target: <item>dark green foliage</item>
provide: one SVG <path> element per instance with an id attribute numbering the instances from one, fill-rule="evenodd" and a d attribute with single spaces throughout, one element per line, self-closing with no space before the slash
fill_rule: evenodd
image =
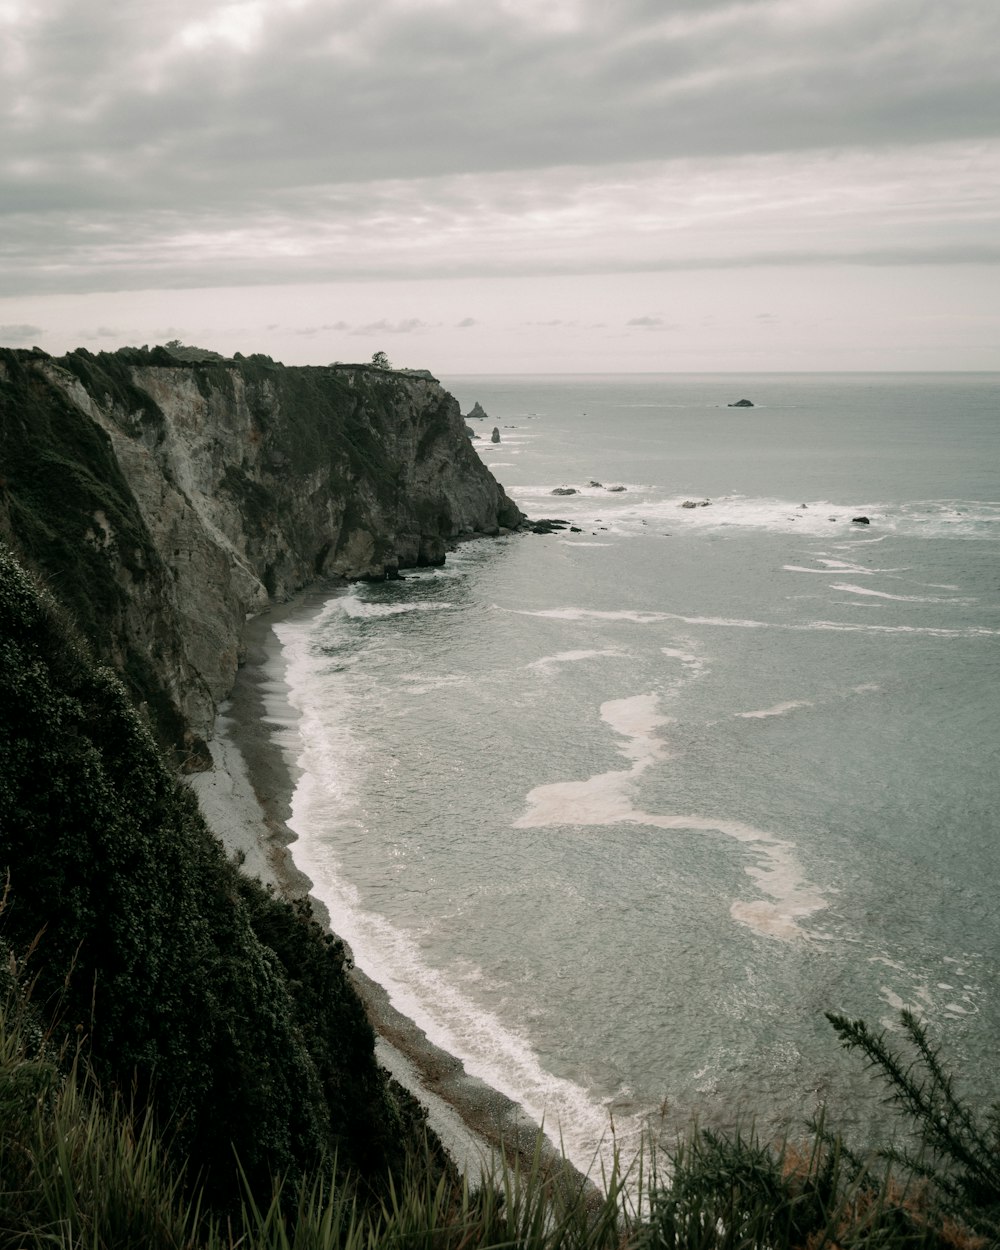
<path id="1" fill-rule="evenodd" d="M 874 1034 L 862 1021 L 827 1013 L 845 1049 L 858 1050 L 889 1087 L 888 1102 L 903 1112 L 909 1129 L 917 1136 L 917 1146 L 894 1145 L 882 1149 L 881 1156 L 902 1169 L 927 1181 L 939 1204 L 1000 1244 L 1000 1103 L 986 1109 L 981 1117 L 957 1094 L 953 1076 L 944 1069 L 937 1049 L 930 1043 L 925 1026 L 907 1009 L 900 1016 L 913 1056 L 908 1060 L 888 1044 L 885 1033 Z"/>
<path id="2" fill-rule="evenodd" d="M 385 1089 L 374 1062 L 371 1031 L 343 975 L 343 954 L 330 949 L 319 930 L 238 876 L 204 826 L 192 795 L 171 777 L 121 685 L 108 670 L 96 670 L 64 624 L 61 613 L 8 556 L 0 551 L 0 876 L 9 874 L 10 890 L 2 931 L 11 949 L 24 949 L 41 933 L 31 966 L 36 1004 L 67 1041 L 82 1039 L 97 1078 L 152 1099 L 158 1115 L 215 1190 L 224 1190 L 231 1178 L 233 1148 L 254 1185 L 265 1184 L 273 1171 L 295 1178 L 305 1166 L 337 1148 L 342 1166 L 380 1167 L 394 1129 Z M 278 954 L 254 932 L 254 922 L 279 942 Z M 333 999 L 330 1018 L 322 1018 L 322 994 Z"/>
<path id="3" fill-rule="evenodd" d="M 312 1058 L 330 1116 L 335 1148 L 339 1157 L 353 1156 L 363 1172 L 369 1174 L 387 1159 L 400 1166 L 405 1162 L 405 1142 L 420 1140 L 416 1134 L 402 1132 L 399 1111 L 385 1089 L 382 1074 L 364 1061 L 374 1046 L 374 1034 L 361 1003 L 347 979 L 348 960 L 344 944 L 314 921 L 308 900 L 288 903 L 243 877 L 238 886 L 254 932 L 263 945 L 275 953 L 285 975 L 292 1003 L 293 1020 Z M 373 1120 L 372 1107 L 381 1107 L 381 1118 Z"/>

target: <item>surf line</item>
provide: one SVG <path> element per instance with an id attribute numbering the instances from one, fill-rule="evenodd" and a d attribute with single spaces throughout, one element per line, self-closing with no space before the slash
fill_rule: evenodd
<path id="1" fill-rule="evenodd" d="M 634 782 L 656 762 L 669 759 L 671 754 L 658 729 L 676 721 L 659 713 L 657 695 L 652 693 L 606 702 L 600 708 L 601 719 L 624 740 L 619 752 L 632 762 L 628 769 L 601 773 L 581 781 L 558 782 L 533 788 L 526 797 L 527 809 L 512 827 L 525 829 L 552 826 L 596 826 L 628 823 L 669 830 L 691 830 L 725 835 L 751 848 L 757 862 L 746 866 L 745 871 L 757 885 L 763 897 L 751 900 L 735 900 L 729 908 L 732 919 L 764 936 L 788 942 L 813 938 L 800 922 L 829 906 L 819 889 L 806 880 L 792 843 L 743 822 L 696 815 L 658 815 L 635 808 L 629 795 Z"/>

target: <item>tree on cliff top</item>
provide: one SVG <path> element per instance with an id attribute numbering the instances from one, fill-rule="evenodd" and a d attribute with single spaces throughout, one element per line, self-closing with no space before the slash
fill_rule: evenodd
<path id="1" fill-rule="evenodd" d="M 371 363 L 373 367 L 387 370 L 392 368 L 391 362 L 384 351 L 376 351 L 371 358 Z"/>

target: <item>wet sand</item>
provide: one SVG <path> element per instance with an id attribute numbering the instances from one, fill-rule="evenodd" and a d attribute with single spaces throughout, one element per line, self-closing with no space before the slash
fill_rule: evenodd
<path id="1" fill-rule="evenodd" d="M 245 658 L 229 699 L 221 706 L 210 748 L 215 768 L 191 779 L 209 826 L 245 872 L 289 898 L 309 896 L 317 919 L 336 933 L 336 920 L 311 892 L 312 882 L 293 862 L 295 835 L 287 826 L 297 777 L 295 761 L 275 737 L 295 725 L 296 711 L 284 701 L 283 660 L 272 626 L 284 619 L 318 613 L 331 597 L 346 590 L 343 583 L 314 587 L 286 605 L 278 605 L 248 622 L 245 633 Z M 426 1107 L 431 1125 L 461 1170 L 475 1179 L 500 1151 L 530 1156 L 535 1150 L 540 1129 L 518 1104 L 466 1072 L 460 1060 L 431 1043 L 417 1025 L 394 1008 L 385 990 L 360 968 L 351 974 L 377 1034 L 376 1052 L 380 1063 Z M 542 1153 L 548 1166 L 573 1171 L 547 1140 Z"/>

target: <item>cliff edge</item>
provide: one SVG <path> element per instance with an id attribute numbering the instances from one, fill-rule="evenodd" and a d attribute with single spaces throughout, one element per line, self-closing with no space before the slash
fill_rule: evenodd
<path id="1" fill-rule="evenodd" d="M 363 366 L 287 367 L 263 357 L 181 362 L 163 347 L 93 354 L 81 349 L 57 359 L 38 351 L 0 350 L 0 536 L 45 578 L 53 592 L 70 608 L 98 655 L 118 668 L 160 735 L 191 768 L 207 762 L 205 747 L 218 703 L 232 687 L 246 617 L 322 577 L 378 579 L 395 576 L 401 568 L 443 563 L 448 545 L 476 535 L 495 535 L 519 525 L 524 518 L 470 447 L 457 401 L 430 375 Z"/>

